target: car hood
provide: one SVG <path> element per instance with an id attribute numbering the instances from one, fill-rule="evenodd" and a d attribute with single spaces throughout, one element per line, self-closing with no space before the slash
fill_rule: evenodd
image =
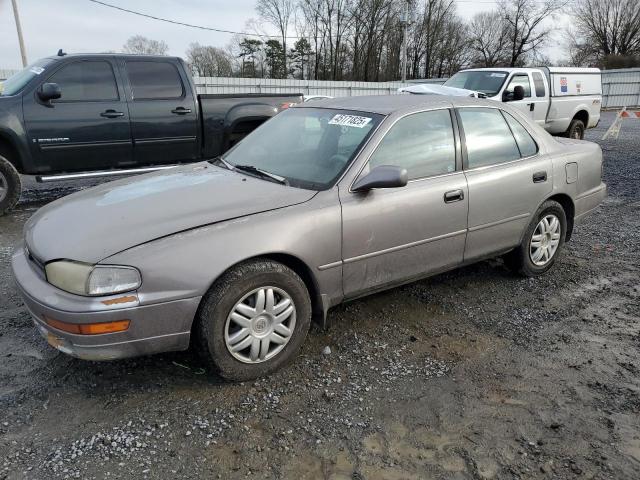
<path id="1" fill-rule="evenodd" d="M 231 171 L 203 162 L 103 184 L 57 200 L 39 210 L 30 218 L 25 227 L 25 241 L 32 255 L 44 263 L 58 258 L 94 263 L 121 251 L 158 238 L 201 226 L 302 203 L 312 198 L 316 192 L 290 187 Z"/>

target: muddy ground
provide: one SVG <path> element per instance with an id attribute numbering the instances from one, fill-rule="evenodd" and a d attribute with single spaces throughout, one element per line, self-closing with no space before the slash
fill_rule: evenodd
<path id="1" fill-rule="evenodd" d="M 510 274 L 499 261 L 485 262 L 344 305 L 330 312 L 331 329 L 311 331 L 301 354 L 291 367 L 259 382 L 229 384 L 207 372 L 189 351 L 110 363 L 94 363 L 72 359 L 51 349 L 37 334 L 12 282 L 9 266 L 10 252 L 20 239 L 23 223 L 41 204 L 88 184 L 30 185 L 15 213 L 0 219 L 0 478 L 132 478 L 419 479 L 640 478 L 640 122 L 627 121 L 619 140 L 600 142 L 605 152 L 605 178 L 611 196 L 576 232 L 555 269 L 539 279 L 521 279 Z M 598 140 L 614 116 L 605 114 L 600 128 L 588 132 L 588 139 Z"/>

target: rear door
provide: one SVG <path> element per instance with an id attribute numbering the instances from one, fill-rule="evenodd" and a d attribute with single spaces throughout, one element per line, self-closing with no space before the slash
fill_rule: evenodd
<path id="1" fill-rule="evenodd" d="M 39 101 L 37 95 L 25 95 L 23 102 L 25 124 L 33 156 L 40 172 L 54 172 L 92 170 L 129 165 L 132 160 L 132 145 L 128 111 L 124 91 L 117 81 L 117 69 L 113 57 L 106 57 L 66 62 L 46 78 L 42 78 L 42 83 L 58 83 L 63 97 L 46 105 Z"/>
<path id="2" fill-rule="evenodd" d="M 469 206 L 468 229 L 464 256 L 465 262 L 505 251 L 519 244 L 523 233 L 535 211 L 552 190 L 552 166 L 550 157 L 540 152 L 537 144 L 523 124 L 507 112 L 498 108 L 486 107 L 464 107 L 457 110 L 463 140 L 463 158 L 469 193 Z"/>
<path id="3" fill-rule="evenodd" d="M 184 72 L 176 63 L 168 59 L 133 59 L 129 58 L 124 61 L 124 68 L 129 86 L 129 108 L 134 146 L 133 153 L 136 164 L 164 164 L 198 159 L 198 115 L 196 99 Z"/>

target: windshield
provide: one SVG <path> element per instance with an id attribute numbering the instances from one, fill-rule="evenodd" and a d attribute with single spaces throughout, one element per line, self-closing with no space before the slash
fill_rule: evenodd
<path id="1" fill-rule="evenodd" d="M 467 89 L 483 93 L 490 97 L 497 95 L 507 77 L 507 72 L 501 71 L 461 71 L 454 75 L 444 83 L 444 86 Z"/>
<path id="2" fill-rule="evenodd" d="M 245 171 L 248 166 L 282 177 L 292 186 L 305 189 L 322 190 L 330 188 L 350 163 L 360 148 L 382 119 L 382 115 L 344 110 L 336 110 L 317 108 L 292 108 L 282 112 L 263 124 L 221 157 L 231 165 L 243 166 Z"/>
<path id="3" fill-rule="evenodd" d="M 35 77 L 40 75 L 44 72 L 46 67 L 52 62 L 48 59 L 42 59 L 29 66 L 13 75 L 3 82 L 0 82 L 0 96 L 7 96 L 14 95 L 22 90 L 26 85 L 30 81 Z"/>

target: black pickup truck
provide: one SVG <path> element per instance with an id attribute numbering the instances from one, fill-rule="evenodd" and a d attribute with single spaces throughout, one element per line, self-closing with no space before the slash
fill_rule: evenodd
<path id="1" fill-rule="evenodd" d="M 20 174 L 35 175 L 38 181 L 104 176 L 149 171 L 184 162 L 191 162 L 220 155 L 263 122 L 285 108 L 302 101 L 302 94 L 267 95 L 255 94 L 221 95 L 198 95 L 186 64 L 182 59 L 174 57 L 107 54 L 87 54 L 67 55 L 59 52 L 57 56 L 42 59 L 6 80 L 0 87 L 0 215 L 17 203 L 21 189 Z"/>

